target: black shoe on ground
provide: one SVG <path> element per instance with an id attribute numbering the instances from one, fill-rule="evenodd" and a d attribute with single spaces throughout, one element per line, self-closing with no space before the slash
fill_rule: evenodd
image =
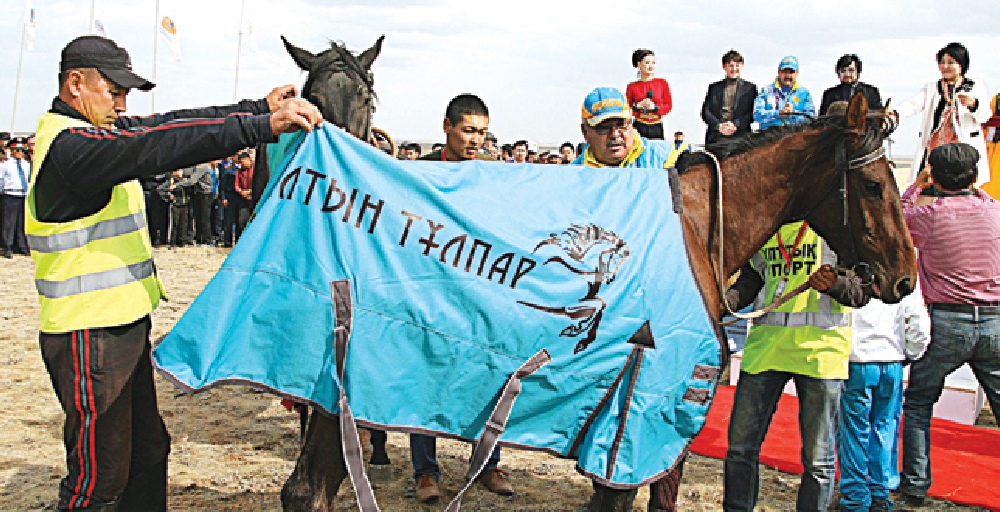
<path id="1" fill-rule="evenodd" d="M 889 512 L 891 508 L 887 500 L 879 499 L 873 499 L 868 512 Z"/>
<path id="2" fill-rule="evenodd" d="M 3 251 L 2 255 L 4 258 L 11 259 L 13 258 L 12 252 L 8 250 L 4 251 Z"/>
<path id="3" fill-rule="evenodd" d="M 910 494 L 904 492 L 900 492 L 900 496 L 902 500 L 906 505 L 916 507 L 922 507 L 925 503 L 925 496 L 910 495 Z"/>

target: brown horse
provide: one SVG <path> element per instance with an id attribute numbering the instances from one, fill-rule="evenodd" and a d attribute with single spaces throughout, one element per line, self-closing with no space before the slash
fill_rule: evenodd
<path id="1" fill-rule="evenodd" d="M 824 117 L 803 124 L 777 127 L 733 141 L 719 142 L 707 148 L 721 158 L 723 244 L 725 249 L 720 273 L 718 268 L 719 174 L 710 159 L 701 154 L 686 155 L 678 164 L 685 172 L 680 178 L 685 234 L 698 282 L 708 304 L 718 304 L 713 312 L 719 320 L 724 314 L 717 275 L 731 276 L 759 250 L 783 224 L 803 219 L 830 244 L 843 268 L 863 268 L 870 277 L 872 294 L 886 303 L 896 303 L 911 292 L 916 282 L 916 264 L 912 242 L 904 220 L 898 189 L 882 146 L 892 129 L 881 112 L 869 113 L 865 99 L 859 92 L 851 101 L 846 115 Z M 635 491 L 620 491 L 598 486 L 588 511 L 631 511 Z"/>
<path id="2" fill-rule="evenodd" d="M 718 276 L 730 276 L 759 250 L 782 224 L 805 219 L 838 253 L 843 266 L 868 270 L 874 294 L 887 303 L 895 303 L 912 291 L 916 278 L 916 264 L 911 240 L 904 221 L 898 191 L 882 146 L 889 133 L 881 113 L 869 114 L 862 94 L 851 99 L 846 116 L 827 117 L 790 127 L 777 128 L 714 148 L 722 158 L 719 172 L 706 160 L 695 160 L 680 179 L 685 237 L 700 288 L 717 320 L 723 315 Z M 341 447 L 340 423 L 322 414 L 313 414 L 302 451 L 294 471 L 282 489 L 282 505 L 287 511 L 334 511 L 336 494 L 347 473 Z M 635 491 L 616 491 L 598 486 L 590 510 L 630 510 Z M 721 210 L 724 256 L 718 258 Z M 718 200 L 721 175 L 722 205 Z"/>

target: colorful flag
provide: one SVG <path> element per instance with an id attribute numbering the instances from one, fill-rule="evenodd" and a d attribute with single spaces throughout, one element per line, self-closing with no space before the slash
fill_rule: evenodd
<path id="1" fill-rule="evenodd" d="M 245 55 L 253 55 L 259 53 L 259 49 L 257 44 L 254 26 L 252 22 L 245 25 L 241 30 L 241 46 L 240 51 Z"/>
<path id="2" fill-rule="evenodd" d="M 161 21 L 159 29 L 159 33 L 170 46 L 173 55 L 173 59 L 176 63 L 181 61 L 181 51 L 176 27 L 172 19 L 168 16 L 164 16 Z"/>
<path id="3" fill-rule="evenodd" d="M 33 0 L 26 0 L 24 11 L 23 20 L 24 39 L 25 49 L 32 52 L 34 48 L 35 30 L 35 11 L 33 7 Z"/>
<path id="4" fill-rule="evenodd" d="M 101 36 L 101 37 L 110 38 L 109 34 L 104 23 L 99 19 L 94 18 L 93 25 L 91 28 L 91 33 Z"/>

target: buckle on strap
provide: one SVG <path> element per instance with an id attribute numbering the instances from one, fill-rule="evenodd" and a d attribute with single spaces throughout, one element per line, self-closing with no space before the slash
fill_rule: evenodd
<path id="1" fill-rule="evenodd" d="M 488 430 L 497 434 L 498 436 L 505 432 L 505 423 L 495 421 L 495 418 L 490 418 L 484 426 L 484 430 Z"/>

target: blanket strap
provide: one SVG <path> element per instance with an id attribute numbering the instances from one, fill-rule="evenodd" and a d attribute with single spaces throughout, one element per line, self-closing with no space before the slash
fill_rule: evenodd
<path id="1" fill-rule="evenodd" d="M 331 282 L 335 323 L 334 338 L 336 363 L 340 392 L 338 405 L 343 455 L 351 482 L 355 492 L 359 509 L 363 512 L 380 512 L 370 481 L 364 469 L 362 448 L 354 418 L 349 406 L 344 382 L 347 351 L 350 336 L 353 313 L 349 280 Z"/>
<path id="2" fill-rule="evenodd" d="M 471 486 L 479 476 L 487 464 L 489 457 L 492 453 L 505 429 L 515 401 L 522 389 L 521 380 L 535 372 L 550 361 L 551 357 L 547 350 L 542 349 L 531 357 L 511 375 L 504 387 L 491 415 L 485 424 L 483 432 L 477 442 L 466 478 L 465 484 L 448 506 L 445 512 L 459 512 L 463 495 Z"/>
<path id="3" fill-rule="evenodd" d="M 678 170 L 674 168 L 667 168 L 668 176 L 668 180 L 670 187 L 674 214 L 683 214 L 683 200 Z"/>

